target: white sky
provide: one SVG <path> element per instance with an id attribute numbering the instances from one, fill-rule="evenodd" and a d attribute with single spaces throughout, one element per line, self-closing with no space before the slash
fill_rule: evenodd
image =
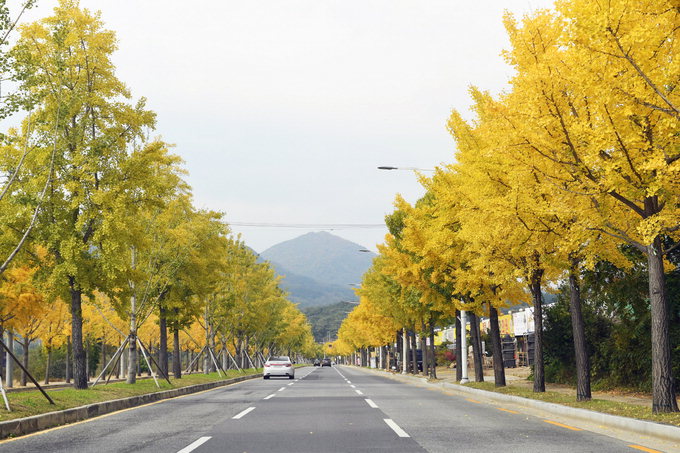
<path id="1" fill-rule="evenodd" d="M 509 45 L 501 22 L 504 9 L 519 15 L 552 5 L 552 0 L 410 0 L 262 0 L 81 0 L 81 6 L 100 11 L 107 27 L 117 33 L 120 48 L 114 56 L 119 78 L 131 88 L 135 97 L 145 96 L 158 115 L 158 133 L 185 159 L 197 206 L 225 212 L 227 221 L 309 224 L 381 224 L 398 192 L 412 203 L 424 194 L 412 171 L 377 171 L 379 165 L 430 168 L 453 160 L 454 143 L 444 126 L 452 108 L 465 112 L 469 104 L 468 88 L 471 84 L 495 93 L 504 89 L 512 72 L 498 54 Z M 233 227 L 256 252 L 309 231 L 289 228 Z M 344 229 L 331 232 L 375 250 L 375 244 L 382 242 L 387 229 Z M 27 16 L 31 19 L 49 15 L 56 0 L 39 0 L 39 7 Z"/>

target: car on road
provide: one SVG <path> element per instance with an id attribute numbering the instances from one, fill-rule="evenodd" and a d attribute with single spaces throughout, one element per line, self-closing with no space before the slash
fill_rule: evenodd
<path id="1" fill-rule="evenodd" d="M 319 359 L 314 359 L 313 364 L 313 366 L 320 366 L 321 364 Z"/>
<path id="2" fill-rule="evenodd" d="M 272 376 L 278 376 L 287 377 L 290 379 L 294 379 L 295 371 L 292 360 L 287 356 L 272 356 L 265 362 L 263 372 L 263 378 L 268 379 Z"/>
<path id="3" fill-rule="evenodd" d="M 321 360 L 321 365 L 322 367 L 326 366 L 331 367 L 331 359 L 329 358 L 325 358 Z"/>

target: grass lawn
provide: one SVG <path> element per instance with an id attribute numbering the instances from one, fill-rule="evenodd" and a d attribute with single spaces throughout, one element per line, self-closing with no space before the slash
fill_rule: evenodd
<path id="1" fill-rule="evenodd" d="M 574 396 L 556 392 L 547 391 L 544 393 L 534 393 L 531 389 L 511 386 L 497 388 L 493 383 L 487 382 L 470 382 L 465 386 L 490 391 L 527 398 L 579 408 L 615 415 L 639 419 L 668 424 L 680 427 L 680 413 L 658 414 L 652 414 L 651 407 L 647 407 L 636 404 L 599 399 L 593 399 L 587 402 L 577 402 Z"/>
<path id="2" fill-rule="evenodd" d="M 139 380 L 136 384 L 130 385 L 123 382 L 111 383 L 107 385 L 99 382 L 96 387 L 85 390 L 77 390 L 70 388 L 47 390 L 48 395 L 54 400 L 55 405 L 51 405 L 43 395 L 37 390 L 8 393 L 8 398 L 12 411 L 7 413 L 4 403 L 0 399 L 0 421 L 4 421 L 19 418 L 76 407 L 94 403 L 161 391 L 225 379 L 250 374 L 261 372 L 261 370 L 248 369 L 243 373 L 233 370 L 227 370 L 227 377 L 220 378 L 217 373 L 184 375 L 180 380 L 171 378 L 172 386 L 163 379 L 159 378 L 160 389 L 158 389 L 152 379 Z"/>

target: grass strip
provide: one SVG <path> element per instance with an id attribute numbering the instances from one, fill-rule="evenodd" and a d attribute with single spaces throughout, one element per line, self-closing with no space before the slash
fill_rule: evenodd
<path id="1" fill-rule="evenodd" d="M 245 373 L 234 370 L 228 370 L 225 377 L 224 372 L 221 378 L 217 373 L 203 374 L 193 374 L 183 375 L 181 379 L 170 378 L 172 385 L 168 384 L 164 379 L 159 378 L 160 390 L 151 379 L 138 380 L 135 384 L 127 384 L 123 382 L 111 383 L 107 385 L 99 384 L 95 387 L 84 390 L 77 390 L 70 388 L 53 389 L 47 391 L 56 404 L 52 406 L 38 390 L 8 393 L 8 397 L 12 411 L 8 413 L 0 399 L 0 421 L 4 421 L 82 406 L 94 403 L 151 393 L 237 377 L 246 374 L 260 373 L 262 369 L 246 369 Z"/>
<path id="2" fill-rule="evenodd" d="M 531 389 L 509 385 L 505 387 L 495 387 L 494 383 L 486 382 L 468 382 L 465 386 L 483 390 L 537 400 L 614 415 L 650 421 L 672 425 L 680 427 L 680 413 L 675 413 L 653 414 L 650 407 L 646 407 L 641 405 L 615 401 L 599 399 L 593 399 L 589 401 L 579 402 L 575 401 L 575 396 L 557 392 L 549 391 L 542 393 L 534 393 Z"/>

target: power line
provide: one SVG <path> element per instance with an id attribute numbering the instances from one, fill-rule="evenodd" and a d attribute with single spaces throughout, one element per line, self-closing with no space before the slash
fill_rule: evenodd
<path id="1" fill-rule="evenodd" d="M 291 223 L 248 222 L 228 221 L 227 222 L 230 226 L 268 228 L 286 228 L 309 229 L 327 230 L 348 229 L 367 229 L 386 228 L 386 224 L 313 224 Z"/>

